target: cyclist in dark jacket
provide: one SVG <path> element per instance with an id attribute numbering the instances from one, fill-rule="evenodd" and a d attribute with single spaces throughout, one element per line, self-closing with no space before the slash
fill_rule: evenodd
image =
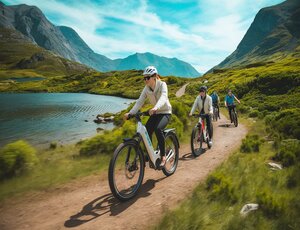
<path id="1" fill-rule="evenodd" d="M 216 91 L 215 91 L 210 95 L 212 99 L 212 101 L 213 107 L 218 108 L 218 116 L 220 120 L 219 106 L 220 100 L 218 95 Z"/>

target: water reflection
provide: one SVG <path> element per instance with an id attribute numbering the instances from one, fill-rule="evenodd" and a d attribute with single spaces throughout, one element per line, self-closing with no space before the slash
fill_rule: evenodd
<path id="1" fill-rule="evenodd" d="M 0 146 L 18 139 L 24 139 L 35 145 L 46 145 L 53 141 L 61 143 L 70 142 L 76 142 L 83 138 L 95 135 L 97 132 L 97 128 L 108 129 L 114 128 L 111 123 L 105 124 L 95 124 L 93 121 L 98 113 L 117 112 L 127 108 L 131 101 L 133 100 L 109 96 L 96 95 L 76 93 L 40 93 L 38 94 L 32 93 L 26 94 L 0 94 Z"/>

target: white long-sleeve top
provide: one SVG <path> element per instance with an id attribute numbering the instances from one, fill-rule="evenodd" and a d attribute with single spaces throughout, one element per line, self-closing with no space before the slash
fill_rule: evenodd
<path id="1" fill-rule="evenodd" d="M 197 108 L 199 112 L 200 113 L 203 107 L 203 100 L 200 95 L 198 95 L 195 100 L 192 108 L 190 112 L 190 114 L 192 114 L 194 113 Z M 206 95 L 206 98 L 204 102 L 204 113 L 207 114 L 213 114 L 212 99 L 209 95 Z"/>
<path id="2" fill-rule="evenodd" d="M 149 86 L 145 86 L 140 96 L 133 107 L 130 111 L 129 113 L 132 114 L 136 114 L 138 111 L 143 105 L 147 97 L 148 97 L 151 104 L 154 105 L 154 108 L 157 109 L 157 114 L 171 114 L 172 112 L 172 108 L 168 98 L 168 93 L 167 84 L 164 82 L 160 80 L 156 80 L 155 90 L 154 88 L 153 92 Z"/>

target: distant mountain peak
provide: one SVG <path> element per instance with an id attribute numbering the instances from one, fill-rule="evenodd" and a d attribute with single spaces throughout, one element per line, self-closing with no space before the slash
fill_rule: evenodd
<path id="1" fill-rule="evenodd" d="M 209 72 L 214 69 L 229 68 L 235 67 L 261 61 L 267 61 L 271 59 L 273 54 L 280 54 L 282 57 L 290 53 L 295 51 L 300 44 L 300 0 L 288 0 L 277 5 L 264 8 L 257 13 L 254 20 L 234 52 L 211 70 Z"/>
<path id="2" fill-rule="evenodd" d="M 191 65 L 176 58 L 168 58 L 156 55 L 149 52 L 141 53 L 136 53 L 123 59 L 112 60 L 102 55 L 95 53 L 83 40 L 74 29 L 66 26 L 55 26 L 49 21 L 38 7 L 34 6 L 29 6 L 25 4 L 8 6 L 2 3 L 0 17 L 0 30 L 1 27 L 13 29 L 22 33 L 26 37 L 30 39 L 33 43 L 41 47 L 70 60 L 76 61 L 91 67 L 100 71 L 139 69 L 143 69 L 148 65 L 155 65 L 160 71 L 161 75 L 169 75 L 191 77 L 199 76 L 200 75 Z"/>

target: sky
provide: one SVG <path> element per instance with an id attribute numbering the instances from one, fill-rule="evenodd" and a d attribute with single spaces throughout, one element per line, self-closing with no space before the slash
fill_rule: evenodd
<path id="1" fill-rule="evenodd" d="M 151 52 L 157 55 L 171 58 L 175 57 L 191 64 L 202 74 L 222 61 L 234 51 L 253 21 L 256 14 L 261 8 L 274 5 L 283 2 L 283 0 L 151 0 L 51 0 L 1 0 L 7 5 L 14 5 L 21 4 L 34 5 L 41 9 L 48 19 L 55 25 L 72 27 L 94 52 L 104 55 L 111 59 L 124 58 L 135 53 Z"/>

